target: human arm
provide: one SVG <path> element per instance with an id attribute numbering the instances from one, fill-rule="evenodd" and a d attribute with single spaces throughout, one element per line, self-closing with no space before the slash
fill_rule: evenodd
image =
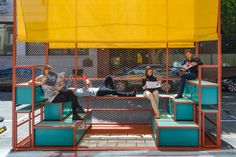
<path id="1" fill-rule="evenodd" d="M 143 78 L 142 81 L 142 86 L 144 90 L 147 88 L 146 83 L 147 79 L 146 81 L 146 78 Z"/>
<path id="2" fill-rule="evenodd" d="M 202 65 L 203 63 L 200 58 L 195 57 L 191 63 L 189 63 L 193 66 L 198 65 Z"/>
<path id="3" fill-rule="evenodd" d="M 41 76 L 36 77 L 34 83 L 37 85 L 42 85 L 43 83 L 42 79 L 43 75 L 39 75 Z M 31 80 L 27 82 L 29 83 L 27 84 L 31 85 L 33 81 L 34 80 Z"/>
<path id="4" fill-rule="evenodd" d="M 203 65 L 203 63 L 201 59 L 200 58 L 196 58 L 194 59 L 198 66 L 199 65 Z"/>
<path id="5" fill-rule="evenodd" d="M 91 83 L 89 79 L 84 79 L 83 82 L 86 90 L 88 90 L 90 86 Z"/>
<path id="6" fill-rule="evenodd" d="M 156 77 L 157 85 L 162 84 L 162 80 L 158 80 L 160 79 Z"/>
<path id="7" fill-rule="evenodd" d="M 186 69 L 185 68 L 188 61 L 186 58 L 182 63 L 180 69 L 180 71 L 185 71 Z"/>

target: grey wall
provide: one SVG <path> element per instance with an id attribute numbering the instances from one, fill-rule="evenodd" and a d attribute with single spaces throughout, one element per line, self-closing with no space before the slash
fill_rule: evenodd
<path id="1" fill-rule="evenodd" d="M 0 22 L 13 22 L 13 0 L 8 0 L 8 4 L 9 5 L 5 6 L 6 7 L 6 11 L 5 13 L 5 9 L 4 7 L 4 11 L 2 10 L 3 8 L 0 8 Z"/>

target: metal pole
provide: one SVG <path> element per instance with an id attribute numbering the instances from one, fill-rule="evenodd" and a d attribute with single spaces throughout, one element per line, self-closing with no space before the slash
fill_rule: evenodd
<path id="1" fill-rule="evenodd" d="M 32 142 L 32 147 L 34 147 L 34 132 L 35 118 L 35 67 L 33 67 L 32 70 L 32 83 L 31 87 L 32 91 L 32 99 L 31 97 L 32 101 L 32 125 L 31 123 L 32 127 L 32 136 L 30 135 L 30 139 Z M 31 138 L 32 137 L 32 140 Z"/>
<path id="2" fill-rule="evenodd" d="M 197 68 L 199 69 L 198 77 L 199 85 L 197 88 L 198 88 L 198 97 L 199 97 L 198 101 L 199 105 L 198 112 L 198 117 L 199 133 L 199 147 L 203 146 L 202 145 L 202 140 L 203 138 L 201 137 L 206 136 L 202 134 L 202 88 L 201 84 L 202 78 L 202 69 L 201 67 Z"/>
<path id="3" fill-rule="evenodd" d="M 169 80 L 168 76 L 169 78 L 168 74 L 169 66 L 169 61 L 168 63 L 169 59 L 169 51 L 168 36 L 168 7 L 169 1 L 167 0 L 167 7 L 166 12 L 167 16 L 166 25 L 166 33 L 167 37 L 166 48 L 166 94 L 168 94 L 168 78 Z"/>
<path id="4" fill-rule="evenodd" d="M 221 92 L 222 86 L 222 44 L 221 46 L 222 42 L 221 29 L 221 0 L 218 0 L 218 108 L 217 125 L 218 123 L 217 132 L 217 146 L 221 147 L 221 114 L 222 98 L 222 90 Z"/>
<path id="5" fill-rule="evenodd" d="M 48 58 L 49 48 L 49 43 L 46 43 L 45 48 L 45 64 L 48 64 L 49 62 Z"/>
<path id="6" fill-rule="evenodd" d="M 77 88 L 78 82 L 78 51 L 77 42 L 76 44 L 75 47 L 76 45 L 75 50 L 75 74 L 74 72 L 75 76 L 75 78 L 74 76 L 75 80 L 75 88 Z"/>
<path id="7" fill-rule="evenodd" d="M 168 74 L 169 66 L 168 62 L 169 58 L 169 54 L 168 41 L 166 44 L 166 94 L 168 94 L 168 80 L 169 78 Z"/>
<path id="8" fill-rule="evenodd" d="M 199 43 L 197 42 L 195 42 L 195 53 L 196 57 L 199 57 Z"/>
<path id="9" fill-rule="evenodd" d="M 13 45 L 12 62 L 13 71 L 12 82 L 12 142 L 13 150 L 15 150 L 17 145 L 16 139 L 17 141 L 16 133 L 17 135 L 16 127 L 17 123 L 16 114 L 16 100 L 15 95 L 16 91 L 15 87 L 16 81 L 16 67 L 15 69 L 16 63 L 16 40 L 17 36 L 16 27 L 16 0 L 14 0 L 13 3 Z"/>

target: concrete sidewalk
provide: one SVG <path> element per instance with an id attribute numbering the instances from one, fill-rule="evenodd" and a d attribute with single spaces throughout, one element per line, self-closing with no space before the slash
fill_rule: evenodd
<path id="1" fill-rule="evenodd" d="M 162 151 L 30 151 L 12 152 L 10 151 L 11 147 L 11 134 L 12 130 L 11 109 L 12 104 L 11 99 L 11 93 L 4 92 L 0 92 L 0 116 L 3 116 L 5 119 L 3 124 L 7 126 L 7 131 L 0 135 L 0 157 L 8 156 L 9 157 L 14 157 L 18 156 L 27 157 L 43 157 L 41 156 L 50 157 L 54 156 L 59 157 L 63 157 L 72 156 L 70 157 L 79 156 L 87 156 L 85 157 L 92 156 L 211 156 L 217 156 L 221 157 L 232 156 L 236 156 L 236 97 L 236 93 L 223 93 L 223 99 L 222 130 L 222 138 L 223 150 L 219 151 L 198 151 L 194 152 L 190 151 L 170 151 L 166 152 Z M 24 132 L 22 132 L 19 134 L 23 136 Z M 21 118 L 21 116 L 18 117 Z"/>

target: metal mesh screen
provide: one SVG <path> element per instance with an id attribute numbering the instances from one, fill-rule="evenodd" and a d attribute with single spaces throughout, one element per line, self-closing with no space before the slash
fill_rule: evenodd
<path id="1" fill-rule="evenodd" d="M 144 124 L 151 123 L 151 118 L 152 116 L 150 112 L 136 111 L 137 112 L 121 111 L 112 111 L 108 112 L 100 111 L 93 111 L 93 116 L 92 121 L 93 125 L 95 123 L 107 123 L 111 124 L 115 123 L 120 124 Z"/>
<path id="2" fill-rule="evenodd" d="M 217 57 L 218 51 L 218 46 L 217 41 L 209 41 L 205 42 L 200 42 L 199 45 L 199 57 L 201 57 L 204 63 L 204 64 L 213 65 L 217 65 L 218 63 Z"/>
<path id="3" fill-rule="evenodd" d="M 17 57 L 16 64 L 19 65 L 30 65 L 41 64 L 45 64 L 45 55 L 46 49 L 45 44 L 37 43 L 28 43 L 18 42 L 17 44 L 16 59 Z"/>
<path id="4" fill-rule="evenodd" d="M 164 87 L 160 88 L 160 93 L 166 93 L 166 89 L 170 93 L 176 93 L 179 87 L 179 83 L 175 79 L 179 77 L 171 70 L 184 60 L 184 49 L 168 49 L 168 68 L 166 64 L 166 49 L 78 49 L 78 58 L 75 58 L 75 49 L 49 49 L 48 63 L 53 66 L 56 72 L 65 72 L 67 78 L 74 77 L 76 63 L 78 66 L 78 74 L 85 73 L 90 78 L 104 78 L 109 75 L 115 76 L 115 84 L 118 91 L 132 91 L 135 87 L 140 92 L 142 92 L 141 80 L 144 76 L 145 69 L 147 65 L 154 67 L 154 75 L 161 79 L 161 77 L 165 83 L 166 74 L 167 70 L 169 79 L 168 84 L 168 88 Z M 45 54 L 47 45 L 38 43 L 17 43 L 17 65 L 25 65 L 44 64 L 46 60 Z M 218 58 L 210 54 L 217 55 L 217 43 L 213 41 L 209 42 L 199 43 L 199 48 L 200 56 L 205 64 L 216 62 L 210 58 Z M 93 86 L 99 87 L 103 80 L 93 80 Z M 30 74 L 30 70 L 18 70 L 18 73 L 24 73 L 28 75 Z M 65 82 L 70 86 L 75 86 L 74 81 L 67 81 Z M 22 79 L 17 83 L 23 82 L 28 79 Z M 79 82 L 79 86 L 83 86 L 82 82 Z M 195 52 L 195 49 L 190 49 L 194 52 Z"/>
<path id="5" fill-rule="evenodd" d="M 55 72 L 65 72 L 65 77 L 70 78 L 68 77 L 72 77 L 73 73 L 73 71 L 75 68 L 75 49 L 50 49 L 49 52 L 48 60 L 48 64 L 52 66 L 53 67 Z"/>
<path id="6" fill-rule="evenodd" d="M 46 48 L 45 44 L 41 43 L 27 43 L 19 42 L 17 43 L 16 52 L 16 64 L 17 66 L 34 65 L 38 65 L 45 64 L 46 60 L 45 56 Z M 17 68 L 16 71 L 16 84 L 23 83 L 30 81 L 32 78 L 32 69 L 28 68 Z M 39 67 L 38 66 L 35 70 L 35 77 L 39 76 L 41 73 L 41 68 Z"/>
<path id="7" fill-rule="evenodd" d="M 204 64 L 211 65 L 217 65 L 218 63 L 218 45 L 217 41 L 208 41 L 206 42 L 200 42 L 199 45 L 199 56 L 202 60 Z M 217 82 L 218 80 L 218 69 L 216 68 L 204 68 L 202 71 L 202 79 L 205 80 L 211 81 L 213 82 Z"/>
<path id="8" fill-rule="evenodd" d="M 115 80 L 115 85 L 118 91 L 131 91 L 135 88 L 141 92 L 142 90 L 141 80 L 144 76 L 145 68 L 148 66 L 152 66 L 154 70 L 154 75 L 159 78 L 165 78 L 166 71 L 165 62 L 165 49 L 97 49 L 98 59 L 98 68 L 97 66 L 98 73 L 97 77 L 102 78 L 106 77 L 106 76 L 110 75 L 114 76 Z"/>

